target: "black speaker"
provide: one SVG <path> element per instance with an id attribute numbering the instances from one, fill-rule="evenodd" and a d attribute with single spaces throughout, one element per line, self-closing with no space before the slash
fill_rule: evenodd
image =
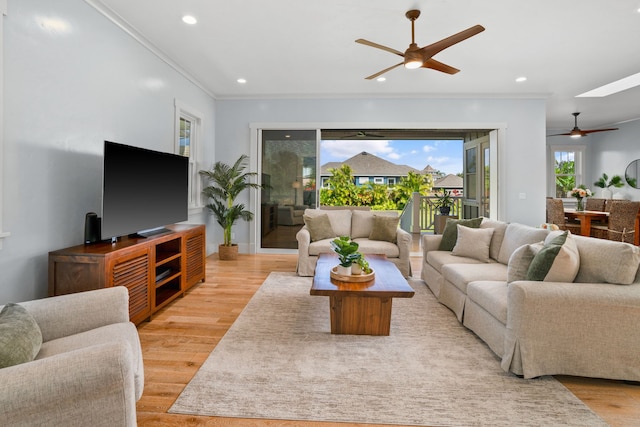
<path id="1" fill-rule="evenodd" d="M 95 212 L 90 212 L 86 214 L 85 221 L 85 227 L 84 238 L 85 244 L 95 243 L 101 241 L 101 223 L 100 219 Z"/>

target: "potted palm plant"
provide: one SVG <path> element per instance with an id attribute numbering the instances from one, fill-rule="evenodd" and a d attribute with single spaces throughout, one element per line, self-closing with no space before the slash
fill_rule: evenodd
<path id="1" fill-rule="evenodd" d="M 439 188 L 440 194 L 436 191 L 435 195 L 436 199 L 434 203 L 435 207 L 439 209 L 441 215 L 449 215 L 452 205 L 453 207 L 454 201 L 451 195 L 451 191 L 444 188 Z"/>
<path id="2" fill-rule="evenodd" d="M 244 204 L 234 202 L 240 193 L 249 188 L 260 189 L 263 185 L 250 182 L 250 178 L 258 175 L 253 172 L 245 172 L 247 165 L 248 156 L 243 154 L 232 166 L 220 161 L 216 162 L 211 170 L 202 170 L 198 172 L 208 180 L 209 185 L 201 191 L 210 201 L 207 206 L 223 230 L 223 244 L 219 245 L 219 259 L 224 260 L 232 260 L 237 258 L 238 250 L 237 244 L 231 242 L 232 228 L 239 219 L 247 221 L 253 220 L 254 214 L 245 208 Z"/>

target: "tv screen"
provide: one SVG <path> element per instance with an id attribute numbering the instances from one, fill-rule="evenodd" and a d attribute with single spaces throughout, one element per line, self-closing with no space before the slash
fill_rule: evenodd
<path id="1" fill-rule="evenodd" d="M 104 141 L 104 155 L 101 236 L 102 240 L 133 234 L 148 235 L 164 231 L 164 226 L 188 220 L 188 157 L 155 151 L 112 142 Z"/>

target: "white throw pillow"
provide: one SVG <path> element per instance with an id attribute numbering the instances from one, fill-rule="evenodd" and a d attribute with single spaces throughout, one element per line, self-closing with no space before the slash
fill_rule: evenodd
<path id="1" fill-rule="evenodd" d="M 455 246 L 452 250 L 452 254 L 458 256 L 462 256 L 476 259 L 487 263 L 490 261 L 489 252 L 491 241 L 493 235 L 494 229 L 490 228 L 471 228 L 457 224 L 457 238 Z"/>
<path id="2" fill-rule="evenodd" d="M 554 234 L 545 240 L 544 247 L 536 254 L 529 267 L 527 274 L 527 280 L 547 281 L 558 282 L 573 282 L 577 274 L 580 267 L 580 258 L 577 246 L 570 232 L 566 231 L 561 233 L 553 232 Z"/>

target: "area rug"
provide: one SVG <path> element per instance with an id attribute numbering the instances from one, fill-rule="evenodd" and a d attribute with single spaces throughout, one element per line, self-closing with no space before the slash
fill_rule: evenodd
<path id="1" fill-rule="evenodd" d="M 409 280 L 416 293 L 412 299 L 394 299 L 390 336 L 366 336 L 330 335 L 329 297 L 309 296 L 311 278 L 299 277 L 293 273 L 271 273 L 169 411 L 173 413 L 227 417 L 435 426 L 604 426 L 608 425 L 555 379 L 548 377 L 526 380 L 502 371 L 499 360 L 483 342 L 458 322 L 452 312 L 440 305 L 421 280 Z"/>

